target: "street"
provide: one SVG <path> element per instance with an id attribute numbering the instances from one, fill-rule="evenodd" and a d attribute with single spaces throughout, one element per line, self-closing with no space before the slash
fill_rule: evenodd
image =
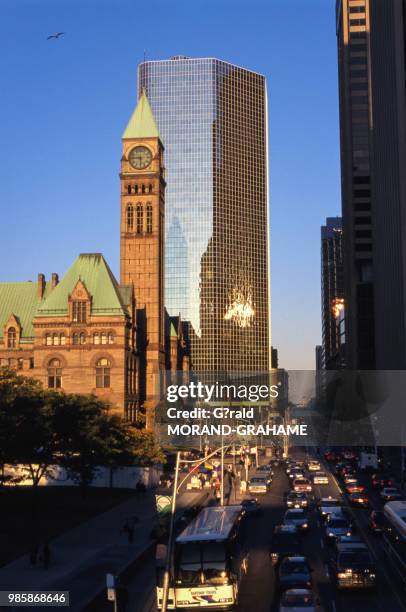
<path id="1" fill-rule="evenodd" d="M 325 543 L 322 526 L 315 503 L 312 503 L 308 512 L 309 524 L 308 532 L 300 536 L 302 544 L 302 553 L 306 556 L 312 571 L 313 590 L 325 612 L 350 612 L 354 611 L 375 612 L 386 610 L 393 612 L 400 612 L 406 610 L 406 595 L 382 548 L 381 536 L 368 532 L 367 521 L 370 510 L 349 508 L 356 523 L 356 533 L 367 543 L 376 566 L 377 584 L 375 589 L 360 591 L 338 591 L 331 570 L 331 564 L 334 546 Z M 249 551 L 249 561 L 248 574 L 242 581 L 238 608 L 239 612 L 276 612 L 279 608 L 279 595 L 277 590 L 275 573 L 269 559 L 269 546 L 274 526 L 282 523 L 286 509 L 285 496 L 290 490 L 289 481 L 285 471 L 285 466 L 282 464 L 274 468 L 274 478 L 269 493 L 257 497 L 261 505 L 259 514 L 245 519 L 245 536 Z M 154 589 L 154 563 L 151 557 L 130 587 L 138 589 L 140 606 L 135 612 L 156 612 Z M 343 499 L 346 505 L 346 496 L 342 493 L 340 485 L 332 473 L 329 465 L 325 463 L 322 468 L 329 475 L 329 485 L 314 485 L 313 492 L 316 499 L 330 496 Z M 377 493 L 368 489 L 368 494 L 373 508 L 381 510 L 383 505 Z M 290 456 L 296 460 L 308 461 L 304 450 L 294 449 Z M 368 476 L 361 476 L 365 483 L 369 482 Z"/>

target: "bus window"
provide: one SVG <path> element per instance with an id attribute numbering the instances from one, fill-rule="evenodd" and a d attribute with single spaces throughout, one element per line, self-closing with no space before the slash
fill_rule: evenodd
<path id="1" fill-rule="evenodd" d="M 196 584 L 200 584 L 201 580 L 201 566 L 200 547 L 199 543 L 195 543 L 191 542 L 183 545 L 180 547 L 179 552 L 180 556 L 178 564 L 178 574 L 176 579 L 178 583 Z"/>
<path id="2" fill-rule="evenodd" d="M 203 544 L 202 566 L 205 582 L 212 584 L 222 584 L 227 583 L 227 571 L 224 544 L 220 542 L 209 542 Z"/>

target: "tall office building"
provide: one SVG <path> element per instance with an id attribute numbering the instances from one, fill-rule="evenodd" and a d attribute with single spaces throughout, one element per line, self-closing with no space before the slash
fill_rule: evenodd
<path id="1" fill-rule="evenodd" d="M 271 362 L 268 199 L 267 129 L 267 102 L 265 78 L 259 74 L 215 59 L 194 59 L 178 56 L 168 60 L 143 62 L 139 67 L 138 81 L 139 95 L 145 89 L 157 123 L 165 150 L 166 209 L 165 218 L 165 305 L 170 315 L 180 315 L 189 325 L 192 368 L 201 371 L 269 371 Z"/>
<path id="2" fill-rule="evenodd" d="M 343 228 L 344 236 L 347 358 L 349 367 L 364 369 L 406 369 L 406 240 L 406 126 L 405 61 L 406 3 L 402 0 L 336 0 L 339 73 Z"/>
<path id="3" fill-rule="evenodd" d="M 344 366 L 344 347 L 340 333 L 340 326 L 343 320 L 344 300 L 343 256 L 342 245 L 342 219 L 338 217 L 326 218 L 326 225 L 321 227 L 321 298 L 322 328 L 322 366 L 326 369 L 338 369 Z"/>

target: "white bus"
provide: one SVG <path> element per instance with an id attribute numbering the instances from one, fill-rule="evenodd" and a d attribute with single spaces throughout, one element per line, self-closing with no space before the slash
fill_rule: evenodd
<path id="1" fill-rule="evenodd" d="M 392 561 L 394 567 L 402 581 L 406 584 L 406 501 L 393 501 L 385 504 L 384 509 L 385 522 L 384 539 L 383 537 L 385 552 Z"/>
<path id="2" fill-rule="evenodd" d="M 234 607 L 238 601 L 239 588 L 243 576 L 247 570 L 247 556 L 243 545 L 240 525 L 243 514 L 241 506 L 228 506 L 224 507 L 205 507 L 176 539 L 174 549 L 168 601 L 168 609 L 178 610 L 202 607 L 221 610 L 225 610 Z M 162 577 L 158 578 L 157 591 L 158 608 L 162 608 L 162 598 L 163 594 Z"/>

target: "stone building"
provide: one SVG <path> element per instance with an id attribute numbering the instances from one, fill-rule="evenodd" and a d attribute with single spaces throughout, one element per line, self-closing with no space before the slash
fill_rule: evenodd
<path id="1" fill-rule="evenodd" d="M 143 92 L 123 136 L 123 155 L 121 161 L 120 284 L 116 279 L 101 253 L 81 253 L 60 281 L 55 273 L 48 282 L 42 273 L 35 282 L 0 283 L 0 365 L 16 367 L 22 373 L 40 380 L 45 388 L 58 389 L 71 393 L 91 393 L 110 402 L 113 408 L 129 421 L 144 420 L 149 429 L 153 428 L 155 408 L 161 397 L 162 381 L 174 379 L 176 371 L 189 369 L 187 329 L 179 317 L 168 317 L 164 307 L 164 235 L 165 189 L 163 156 L 164 150 L 148 100 Z"/>

